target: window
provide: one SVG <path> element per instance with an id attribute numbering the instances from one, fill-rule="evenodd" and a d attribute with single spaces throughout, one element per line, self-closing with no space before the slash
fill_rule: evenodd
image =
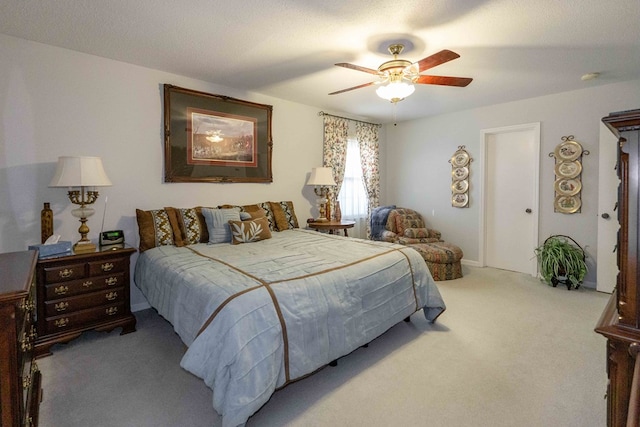
<path id="1" fill-rule="evenodd" d="M 338 197 L 341 209 L 342 217 L 346 219 L 366 218 L 368 210 L 368 201 L 363 180 L 362 169 L 360 161 L 360 151 L 358 143 L 355 139 L 348 139 L 344 178 Z"/>

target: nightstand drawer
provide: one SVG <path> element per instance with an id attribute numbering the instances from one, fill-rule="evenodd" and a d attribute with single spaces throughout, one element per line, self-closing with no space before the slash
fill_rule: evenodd
<path id="1" fill-rule="evenodd" d="M 85 267 L 84 262 L 80 264 L 71 264 L 62 266 L 46 268 L 44 269 L 45 275 L 45 281 L 48 283 L 67 281 L 81 278 L 85 276 Z"/>
<path id="2" fill-rule="evenodd" d="M 118 259 L 107 260 L 101 261 L 89 262 L 89 277 L 98 276 L 106 274 L 110 274 L 120 272 L 124 272 L 125 268 L 129 268 L 129 257 L 123 258 Z"/>
<path id="3" fill-rule="evenodd" d="M 103 321 L 107 321 L 111 318 L 115 318 L 126 313 L 123 301 L 115 304 L 111 304 L 79 311 L 46 319 L 46 334 L 52 334 L 68 330 L 78 326 L 84 326 L 92 322 Z"/>
<path id="4" fill-rule="evenodd" d="M 99 290 L 103 288 L 112 288 L 124 285 L 125 272 L 121 272 L 107 276 L 95 277 L 91 277 L 71 282 L 53 283 L 45 285 L 45 295 L 46 301 L 63 298 L 74 295 L 90 292 L 94 290 Z"/>
<path id="5" fill-rule="evenodd" d="M 45 313 L 47 317 L 51 317 L 61 315 L 72 312 L 101 305 L 123 301 L 125 293 L 123 286 L 116 288 L 110 288 L 99 291 L 67 298 L 49 301 L 45 301 Z"/>

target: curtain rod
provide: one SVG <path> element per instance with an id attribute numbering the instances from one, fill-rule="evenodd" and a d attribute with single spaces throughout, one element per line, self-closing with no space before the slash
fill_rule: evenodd
<path id="1" fill-rule="evenodd" d="M 356 122 L 358 122 L 377 126 L 378 127 L 382 127 L 382 124 L 376 123 L 372 123 L 368 122 L 349 118 L 326 113 L 324 111 L 320 111 L 319 113 L 318 111 L 318 116 L 330 116 L 344 119 Z"/>

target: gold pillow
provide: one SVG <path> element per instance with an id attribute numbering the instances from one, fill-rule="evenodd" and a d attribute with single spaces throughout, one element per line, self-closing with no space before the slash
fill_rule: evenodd
<path id="1" fill-rule="evenodd" d="M 165 209 L 144 211 L 136 208 L 136 215 L 140 238 L 139 247 L 140 253 L 157 246 L 170 245 L 175 245 L 173 231 L 168 215 Z"/>
<path id="2" fill-rule="evenodd" d="M 229 221 L 232 236 L 231 243 L 235 245 L 245 243 L 257 242 L 258 241 L 268 239 L 272 237 L 267 218 L 263 216 L 263 217 L 251 220 L 241 221 L 235 221 L 233 220 Z"/>
<path id="3" fill-rule="evenodd" d="M 207 230 L 205 221 L 201 209 L 195 208 L 181 208 L 165 207 L 173 232 L 176 246 L 182 246 L 206 242 L 208 241 L 208 232 L 205 239 L 204 231 Z"/>
<path id="4" fill-rule="evenodd" d="M 294 209 L 293 202 L 289 201 L 283 201 L 279 202 L 269 202 L 273 216 L 276 226 L 277 231 L 284 231 L 284 230 L 297 228 L 299 227 L 297 219 L 295 213 Z"/>

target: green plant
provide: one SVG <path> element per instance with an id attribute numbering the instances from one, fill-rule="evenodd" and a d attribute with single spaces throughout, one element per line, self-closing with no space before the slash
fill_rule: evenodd
<path id="1" fill-rule="evenodd" d="M 535 249 L 535 253 L 537 258 L 541 276 L 546 283 L 555 287 L 558 283 L 565 284 L 567 289 L 578 288 L 582 283 L 587 272 L 587 268 L 584 251 L 574 240 L 567 236 L 558 235 L 554 235 L 546 239 L 544 243 Z"/>

